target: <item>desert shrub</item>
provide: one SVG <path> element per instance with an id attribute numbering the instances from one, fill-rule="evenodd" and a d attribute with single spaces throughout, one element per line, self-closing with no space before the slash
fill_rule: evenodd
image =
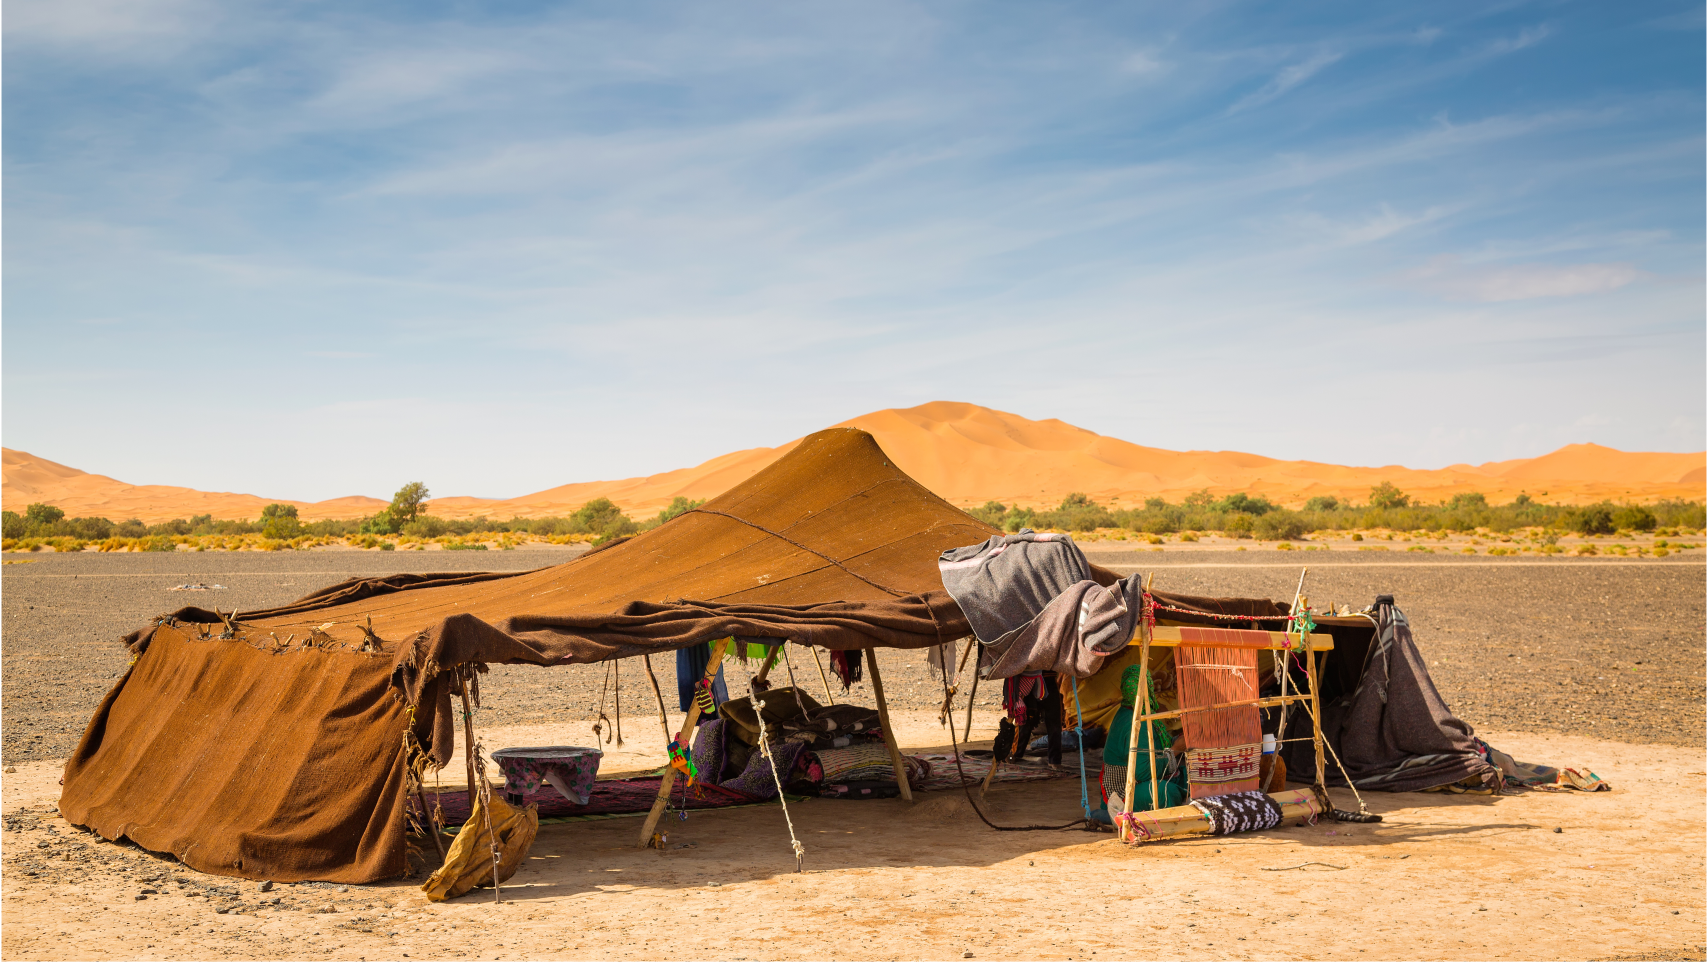
<path id="1" fill-rule="evenodd" d="M 690 500 L 683 496 L 676 496 L 668 506 L 663 509 L 653 518 L 642 524 L 642 530 L 648 530 L 663 524 L 691 510 L 699 507 L 705 503 L 706 499 Z"/>
<path id="2" fill-rule="evenodd" d="M 1255 525 L 1253 516 L 1239 512 L 1227 513 L 1220 530 L 1231 537 L 1244 539 L 1253 537 L 1253 532 Z"/>
<path id="3" fill-rule="evenodd" d="M 422 538 L 436 538 L 444 535 L 451 530 L 449 525 L 445 520 L 429 515 L 421 515 L 401 525 L 400 530 L 402 534 Z"/>
<path id="4" fill-rule="evenodd" d="M 168 535 L 151 535 L 137 540 L 134 544 L 134 549 L 138 551 L 151 552 L 170 552 L 175 551 L 176 545 Z"/>
<path id="5" fill-rule="evenodd" d="M 28 524 L 23 517 L 12 511 L 0 511 L 0 537 L 15 540 L 26 536 L 28 529 Z"/>
<path id="6" fill-rule="evenodd" d="M 50 526 L 64 519 L 66 513 L 60 508 L 42 503 L 32 503 L 27 506 L 24 517 L 27 522 L 37 526 Z"/>
<path id="7" fill-rule="evenodd" d="M 1331 512 L 1339 508 L 1341 504 L 1335 496 L 1316 496 L 1308 499 L 1304 506 L 1304 511 L 1311 512 Z"/>
<path id="8" fill-rule="evenodd" d="M 386 512 L 400 524 L 415 520 L 422 510 L 422 506 L 429 496 L 429 491 L 425 484 L 417 481 L 408 483 L 397 491 Z"/>
<path id="9" fill-rule="evenodd" d="M 993 527 L 1002 527 L 1005 514 L 1008 510 L 1006 505 L 991 499 L 982 506 L 966 509 L 967 514 Z"/>
<path id="10" fill-rule="evenodd" d="M 1675 528 L 1685 528 L 1695 530 L 1703 529 L 1708 522 L 1705 516 L 1705 507 L 1703 502 L 1689 502 L 1678 499 L 1667 499 L 1655 503 L 1649 507 L 1656 516 L 1657 524 Z"/>
<path id="11" fill-rule="evenodd" d="M 1254 523 L 1254 531 L 1257 537 L 1266 540 L 1286 540 L 1297 539 L 1307 531 L 1307 527 L 1303 519 L 1296 513 L 1282 509 L 1270 511 L 1259 516 Z"/>
<path id="12" fill-rule="evenodd" d="M 1370 502 L 1371 507 L 1379 509 L 1394 509 L 1408 507 L 1411 498 L 1390 482 L 1385 481 L 1371 489 Z"/>
<path id="13" fill-rule="evenodd" d="M 1260 496 L 1252 496 L 1242 493 L 1233 493 L 1221 500 L 1215 507 L 1225 512 L 1238 512 L 1259 517 L 1278 508 L 1266 499 Z"/>
<path id="14" fill-rule="evenodd" d="M 1634 531 L 1651 531 L 1657 526 L 1657 520 L 1655 514 L 1645 507 L 1637 505 L 1623 505 L 1614 510 L 1612 517 L 1613 522 L 1618 528 Z"/>
<path id="15" fill-rule="evenodd" d="M 1445 507 L 1452 511 L 1471 509 L 1484 509 L 1488 507 L 1485 496 L 1478 492 L 1469 492 L 1454 495 L 1447 503 Z"/>
<path id="16" fill-rule="evenodd" d="M 1605 503 L 1579 507 L 1565 519 L 1566 527 L 1583 535 L 1611 534 L 1615 529 L 1612 507 Z"/>
<path id="17" fill-rule="evenodd" d="M 1067 495 L 1056 510 L 1039 513 L 1036 518 L 1037 525 L 1044 528 L 1059 529 L 1071 532 L 1084 532 L 1117 526 L 1116 518 L 1110 511 L 1092 500 L 1084 493 L 1075 493 Z"/>
<path id="18" fill-rule="evenodd" d="M 114 535 L 121 538 L 135 539 L 148 536 L 147 526 L 138 519 L 133 518 L 117 525 L 114 530 Z"/>

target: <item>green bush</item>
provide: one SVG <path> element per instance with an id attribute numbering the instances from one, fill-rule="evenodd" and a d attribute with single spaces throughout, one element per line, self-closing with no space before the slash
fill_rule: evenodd
<path id="1" fill-rule="evenodd" d="M 1314 496 L 1306 502 L 1303 510 L 1307 512 L 1330 512 L 1336 510 L 1341 504 L 1335 496 Z"/>
<path id="2" fill-rule="evenodd" d="M 1282 509 L 1269 512 L 1258 517 L 1255 522 L 1254 530 L 1257 537 L 1266 540 L 1288 540 L 1297 539 L 1308 531 L 1305 521 L 1296 513 Z"/>
<path id="3" fill-rule="evenodd" d="M 1409 507 L 1411 498 L 1390 482 L 1385 481 L 1371 489 L 1370 506 L 1377 509 L 1396 509 Z"/>
<path id="4" fill-rule="evenodd" d="M 706 499 L 690 500 L 682 496 L 676 496 L 668 506 L 660 511 L 657 515 L 640 526 L 641 530 L 649 530 L 663 524 L 704 504 Z"/>
<path id="5" fill-rule="evenodd" d="M 412 521 L 421 513 L 423 503 L 429 498 L 429 491 L 423 482 L 410 482 L 397 491 L 386 511 L 400 524 Z"/>
<path id="6" fill-rule="evenodd" d="M 1610 534 L 1615 531 L 1614 515 L 1610 506 L 1604 503 L 1580 507 L 1572 512 L 1567 521 L 1567 527 L 1584 535 L 1593 535 Z"/>
<path id="7" fill-rule="evenodd" d="M 62 509 L 42 503 L 33 503 L 28 505 L 24 516 L 25 520 L 33 525 L 44 526 L 50 526 L 64 519 L 66 514 Z"/>
<path id="8" fill-rule="evenodd" d="M 419 515 L 415 519 L 402 524 L 400 530 L 401 534 L 423 538 L 436 538 L 451 532 L 451 525 L 443 519 L 428 515 Z"/>
<path id="9" fill-rule="evenodd" d="M 1657 519 L 1654 513 L 1640 505 L 1622 505 L 1612 512 L 1612 522 L 1618 528 L 1633 531 L 1651 531 L 1657 526 Z"/>

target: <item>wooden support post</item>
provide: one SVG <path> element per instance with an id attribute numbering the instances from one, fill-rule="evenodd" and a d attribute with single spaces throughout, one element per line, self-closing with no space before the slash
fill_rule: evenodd
<path id="1" fill-rule="evenodd" d="M 1308 648 L 1306 652 L 1308 681 L 1311 688 L 1310 697 L 1315 755 L 1315 788 L 1322 799 L 1326 800 L 1324 741 L 1321 722 L 1320 691 L 1316 653 Z"/>
<path id="2" fill-rule="evenodd" d="M 472 721 L 472 709 L 467 682 L 463 675 L 464 667 L 458 666 L 458 681 L 463 713 L 465 736 L 465 755 L 467 788 L 471 810 L 474 803 L 477 790 L 477 782 L 475 762 L 475 739 Z"/>
<path id="3" fill-rule="evenodd" d="M 664 737 L 667 743 L 671 740 L 671 732 L 669 726 L 667 713 L 660 686 L 650 662 L 650 655 L 643 655 L 644 664 L 657 700 L 660 711 L 660 719 Z"/>
<path id="4" fill-rule="evenodd" d="M 972 725 L 974 708 L 979 680 L 978 666 L 975 665 L 974 674 L 967 707 L 965 729 L 962 740 L 964 742 L 970 739 L 970 730 Z"/>
<path id="5" fill-rule="evenodd" d="M 668 803 L 677 770 L 667 765 L 662 776 L 659 792 L 643 826 L 636 848 L 646 848 Z M 697 691 L 676 740 L 687 752 L 701 711 Z M 714 679 L 733 638 L 724 638 L 713 643 L 704 678 L 708 685 Z"/>
<path id="6" fill-rule="evenodd" d="M 880 672 L 875 655 L 875 649 L 868 647 L 865 651 L 884 740 L 890 754 L 898 788 L 903 799 L 909 801 L 913 799 L 905 765 L 890 719 L 883 691 Z"/>
<path id="7" fill-rule="evenodd" d="M 1152 808 L 1156 808 L 1157 800 L 1155 786 L 1154 729 L 1145 717 L 1149 717 L 1151 711 L 1149 677 L 1149 638 L 1141 623 L 1140 662 L 1144 674 L 1135 707 L 1129 735 L 1128 764 L 1124 788 L 1123 810 L 1130 814 L 1136 811 L 1135 799 L 1136 791 L 1136 764 L 1138 753 L 1138 742 L 1141 724 L 1145 725 L 1147 744 L 1152 776 Z M 1129 829 L 1123 825 L 1120 829 L 1120 838 L 1128 839 Z"/>
<path id="8" fill-rule="evenodd" d="M 814 656 L 827 697 L 827 705 L 836 705 L 834 696 L 830 685 L 828 681 L 828 676 L 824 667 L 820 656 L 816 647 L 808 646 Z"/>
<path id="9" fill-rule="evenodd" d="M 785 642 L 770 648 L 769 652 L 759 671 L 754 675 L 750 687 L 751 692 L 756 695 L 766 687 L 769 672 L 778 660 Z"/>

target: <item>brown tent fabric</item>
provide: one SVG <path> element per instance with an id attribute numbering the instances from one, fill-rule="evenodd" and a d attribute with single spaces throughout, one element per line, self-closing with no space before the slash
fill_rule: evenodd
<path id="1" fill-rule="evenodd" d="M 929 646 L 968 635 L 966 620 L 942 588 L 935 561 L 943 550 L 985 540 L 994 530 L 950 505 L 895 468 L 869 434 L 855 429 L 832 429 L 809 436 L 786 456 L 701 508 L 618 545 L 551 568 L 519 574 L 401 576 L 347 581 L 275 610 L 237 615 L 235 632 L 210 610 L 185 609 L 128 638 L 138 662 L 102 704 L 66 770 L 61 807 L 71 821 L 175 855 L 199 870 L 253 878 L 370 881 L 402 873 L 406 724 L 439 764 L 449 761 L 452 740 L 448 667 L 463 663 L 580 663 L 673 649 L 728 635 L 786 638 L 834 649 Z"/>
<path id="2" fill-rule="evenodd" d="M 152 643 L 101 704 L 65 769 L 60 810 L 71 823 L 92 828 L 110 840 L 125 836 L 151 851 L 175 854 L 187 865 L 207 873 L 288 881 L 315 879 L 359 883 L 400 875 L 405 869 L 402 800 L 405 777 L 401 738 L 406 718 L 404 706 L 389 693 L 390 659 L 374 655 L 304 648 L 280 654 L 241 641 L 195 638 L 188 626 L 163 624 L 151 630 Z"/>

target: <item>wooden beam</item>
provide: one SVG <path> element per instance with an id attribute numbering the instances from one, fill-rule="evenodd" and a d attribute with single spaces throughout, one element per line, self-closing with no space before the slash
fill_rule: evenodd
<path id="1" fill-rule="evenodd" d="M 1182 639 L 1182 629 L 1207 628 L 1194 626 L 1170 626 L 1158 625 L 1153 628 L 1149 643 L 1154 646 L 1175 647 L 1184 644 L 1276 650 L 1298 650 L 1297 636 L 1289 637 L 1286 633 L 1243 629 L 1218 629 L 1218 634 L 1227 633 L 1223 639 Z M 1307 633 L 1308 651 L 1331 651 L 1334 647 L 1332 636 L 1326 633 Z M 1135 630 L 1134 636 L 1128 643 L 1129 647 L 1141 644 L 1141 631 Z"/>
<path id="2" fill-rule="evenodd" d="M 668 803 L 677 770 L 667 765 L 662 778 L 659 792 L 644 823 L 637 848 L 646 848 Z M 681 745 L 684 752 L 690 752 L 691 741 L 701 710 L 697 691 L 676 740 Z M 713 643 L 704 678 L 708 685 L 714 679 L 728 648 L 733 642 L 733 638 L 724 638 Z"/>
<path id="3" fill-rule="evenodd" d="M 884 740 L 892 760 L 896 782 L 902 798 L 909 801 L 913 798 L 905 766 L 889 716 L 874 648 L 868 647 L 865 652 Z"/>

